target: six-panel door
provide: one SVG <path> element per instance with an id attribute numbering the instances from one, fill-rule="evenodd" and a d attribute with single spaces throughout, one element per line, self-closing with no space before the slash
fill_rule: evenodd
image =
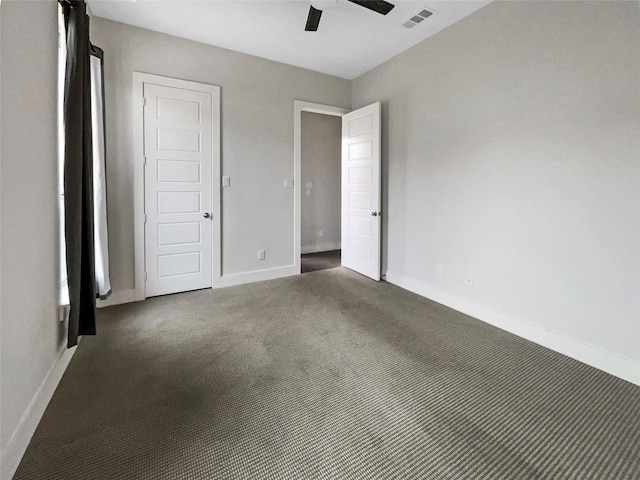
<path id="1" fill-rule="evenodd" d="M 210 93 L 144 83 L 145 216 L 146 290 L 147 297 L 211 287 L 212 277 L 212 120 L 212 98 Z"/>

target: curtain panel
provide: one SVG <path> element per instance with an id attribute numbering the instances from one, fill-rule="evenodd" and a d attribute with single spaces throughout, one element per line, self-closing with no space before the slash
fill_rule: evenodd
<path id="1" fill-rule="evenodd" d="M 104 55 L 102 49 L 90 44 L 91 94 L 92 136 L 94 206 L 94 239 L 96 292 L 97 298 L 104 300 L 111 294 L 111 289 L 109 267 L 109 260 L 107 214 L 106 156 L 105 139 L 106 135 L 105 128 L 104 93 Z"/>
<path id="2" fill-rule="evenodd" d="M 64 157 L 64 191 L 66 260 L 70 307 L 68 326 L 68 347 L 76 346 L 80 335 L 96 335 L 96 300 L 94 232 L 93 167 L 92 138 L 90 51 L 89 30 L 89 21 L 84 0 L 61 0 L 66 32 L 66 47 L 67 51 L 63 107 L 65 152 Z"/>

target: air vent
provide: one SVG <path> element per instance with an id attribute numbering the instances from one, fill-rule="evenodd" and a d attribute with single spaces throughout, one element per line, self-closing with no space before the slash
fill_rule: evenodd
<path id="1" fill-rule="evenodd" d="M 412 17 L 406 22 L 402 25 L 407 28 L 412 28 L 419 23 L 433 14 L 434 13 L 427 10 L 422 10 L 422 11 Z"/>

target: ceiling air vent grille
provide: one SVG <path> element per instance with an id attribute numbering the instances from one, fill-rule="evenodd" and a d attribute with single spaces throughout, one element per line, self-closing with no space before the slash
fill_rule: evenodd
<path id="1" fill-rule="evenodd" d="M 423 10 L 417 14 L 409 19 L 409 20 L 402 25 L 407 28 L 412 28 L 419 23 L 433 14 L 434 13 L 426 10 Z"/>

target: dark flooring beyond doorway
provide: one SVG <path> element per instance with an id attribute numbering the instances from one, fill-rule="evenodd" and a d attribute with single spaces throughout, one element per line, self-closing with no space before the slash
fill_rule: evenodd
<path id="1" fill-rule="evenodd" d="M 319 252 L 317 253 L 305 254 L 301 256 L 301 273 L 305 273 L 339 267 L 341 264 L 341 250 L 332 250 L 334 251 Z"/>

